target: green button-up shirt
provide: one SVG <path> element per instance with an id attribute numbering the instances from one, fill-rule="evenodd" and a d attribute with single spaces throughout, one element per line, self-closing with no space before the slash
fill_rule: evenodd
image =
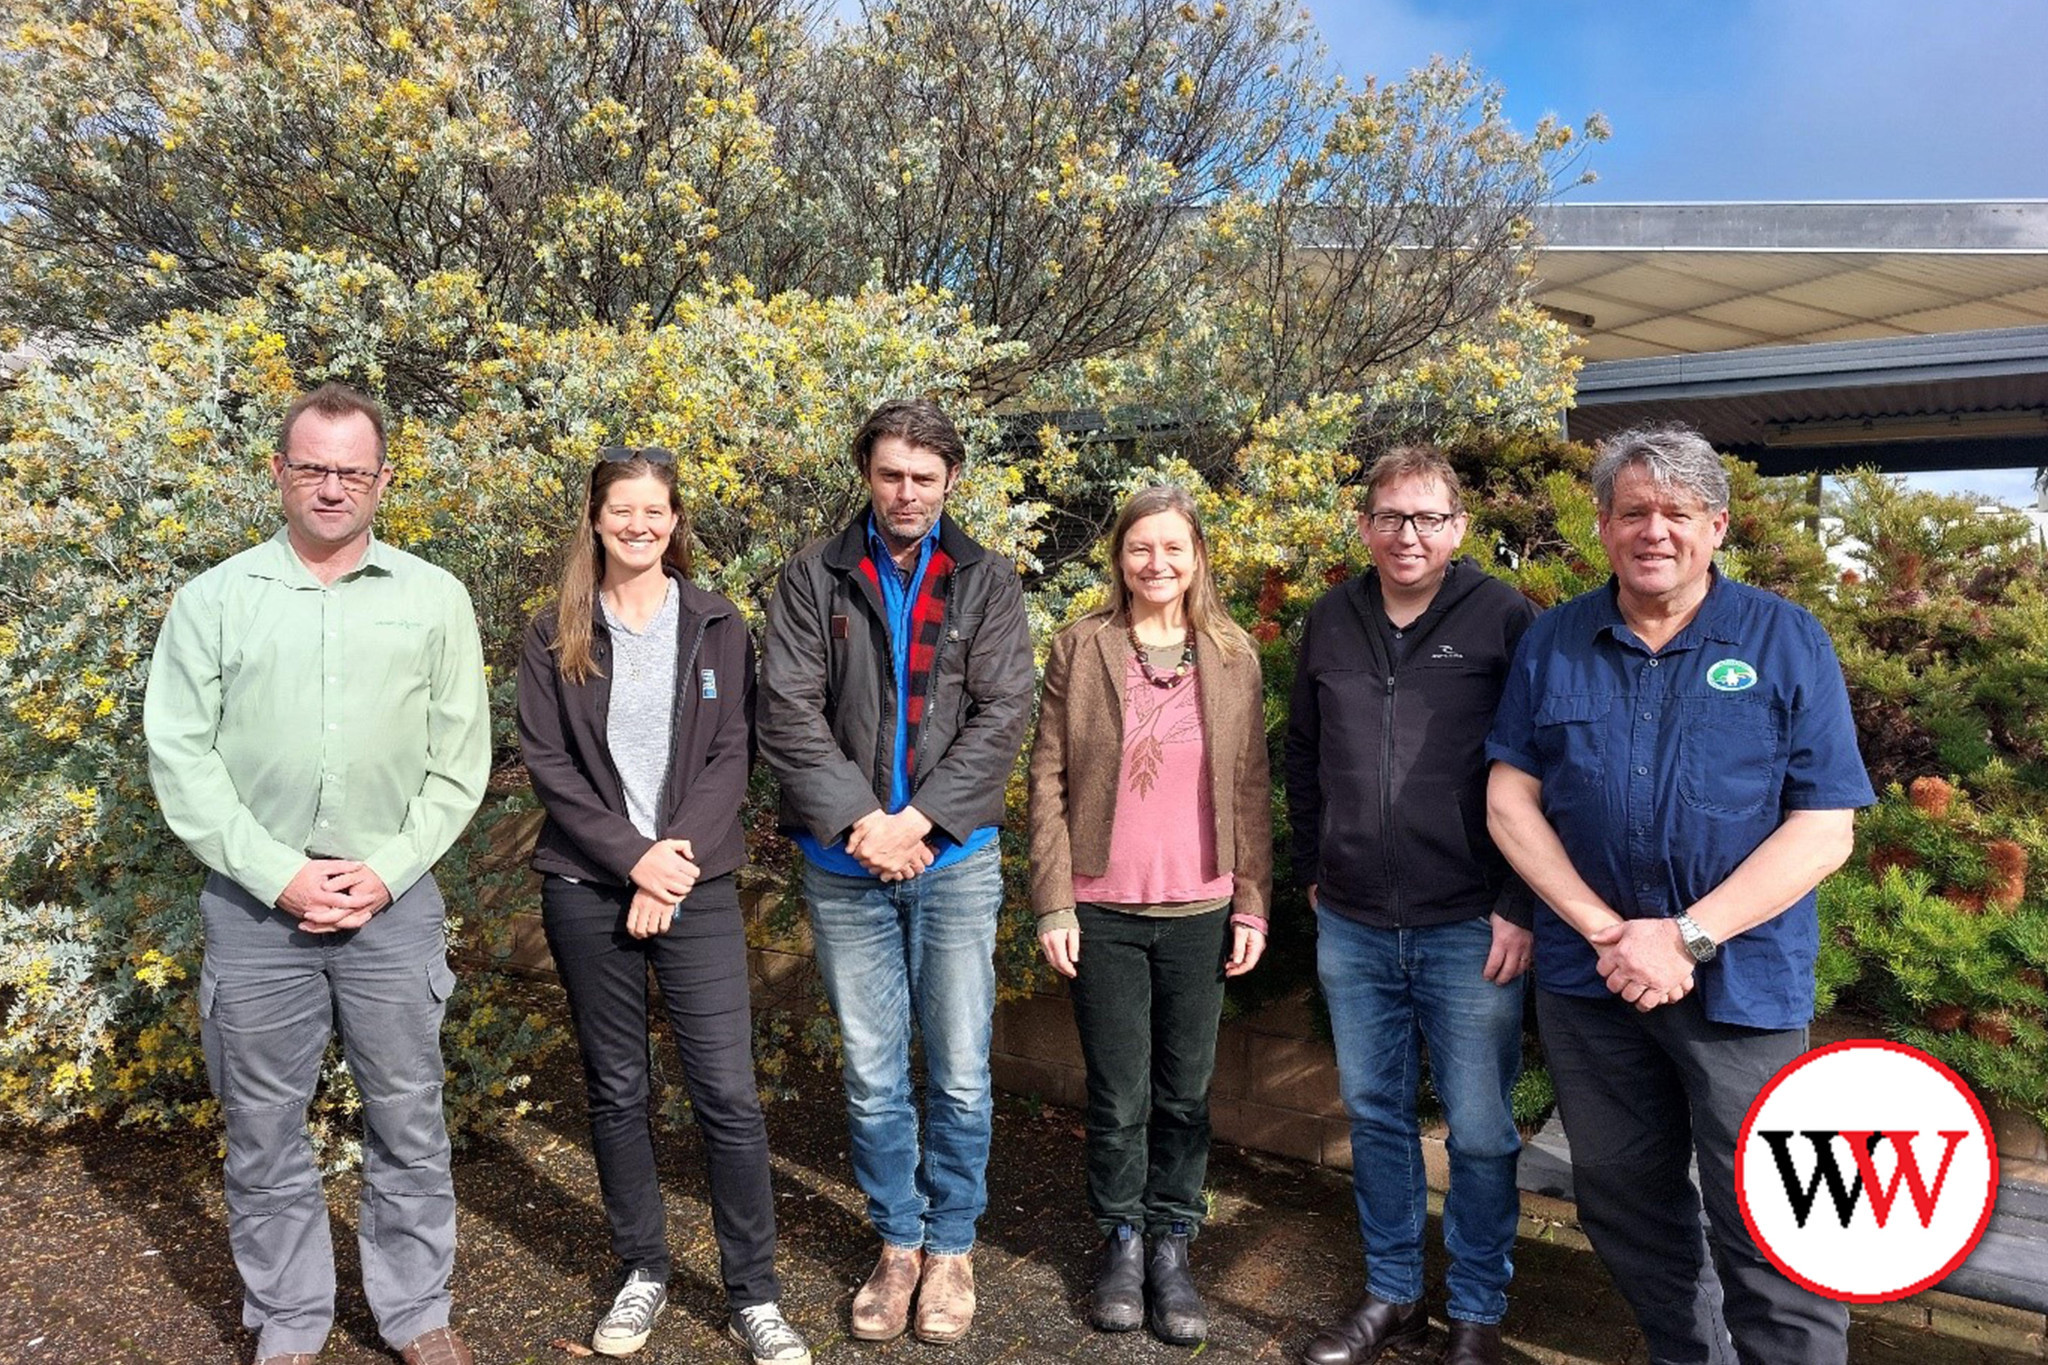
<path id="1" fill-rule="evenodd" d="M 362 860 L 397 898 L 450 848 L 481 803 L 490 760 L 487 694 L 475 614 L 463 585 L 445 571 L 373 539 L 358 567 L 328 585 L 312 575 L 283 532 L 201 574 L 177 593 L 160 632 L 142 708 L 153 785 L 168 824 L 205 864 L 272 905 L 312 854 Z"/>

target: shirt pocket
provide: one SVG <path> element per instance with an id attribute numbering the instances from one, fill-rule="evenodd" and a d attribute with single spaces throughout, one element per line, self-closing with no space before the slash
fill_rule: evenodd
<path id="1" fill-rule="evenodd" d="M 1768 700 L 1718 696 L 1680 699 L 1679 794 L 1688 809 L 1720 816 L 1750 816 L 1761 812 L 1782 785 L 1782 747 L 1776 709 Z"/>
<path id="2" fill-rule="evenodd" d="M 1534 747 L 1543 767 L 1543 788 L 1546 799 L 1582 798 L 1599 788 L 1603 778 L 1606 720 L 1614 699 L 1601 695 L 1566 694 L 1546 697 L 1534 716 Z"/>
<path id="3" fill-rule="evenodd" d="M 368 693 L 377 697 L 379 708 L 418 707 L 422 716 L 439 651 L 439 629 L 435 623 L 396 612 L 379 612 L 357 628 L 345 629 L 346 653 L 343 657 L 350 680 L 361 684 Z"/>
<path id="4" fill-rule="evenodd" d="M 937 677 L 963 682 L 968 673 L 968 657 L 982 624 L 983 611 L 949 612 L 942 623 L 937 644 Z"/>

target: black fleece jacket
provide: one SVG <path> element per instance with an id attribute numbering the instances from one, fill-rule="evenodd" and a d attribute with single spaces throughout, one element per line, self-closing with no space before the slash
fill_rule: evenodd
<path id="1" fill-rule="evenodd" d="M 1404 662 L 1393 664 L 1381 629 L 1384 616 L 1377 570 L 1337 586 L 1316 603 L 1304 624 L 1285 746 L 1285 769 L 1295 877 L 1300 884 L 1316 884 L 1320 905 L 1374 927 L 1427 927 L 1497 913 L 1525 928 L 1533 922 L 1533 898 L 1494 845 L 1487 831 L 1485 743 L 1515 647 L 1538 610 L 1518 592 L 1467 558 L 1451 563 L 1434 602 L 1408 630 Z"/>
<path id="2" fill-rule="evenodd" d="M 524 640 L 518 680 L 518 718 L 523 759 L 546 814 L 531 861 L 536 870 L 617 887 L 630 885 L 630 870 L 654 843 L 635 828 L 627 815 L 624 789 L 607 742 L 612 643 L 601 613 L 593 620 L 592 657 L 602 672 L 576 684 L 561 677 L 553 649 L 558 609 L 549 607 L 532 620 Z M 661 837 L 690 840 L 705 881 L 737 870 L 747 859 L 741 816 L 751 762 L 756 660 L 747 627 L 731 601 L 690 584 L 670 568 L 679 593 L 677 690 L 672 721 L 672 752 L 659 806 Z"/>

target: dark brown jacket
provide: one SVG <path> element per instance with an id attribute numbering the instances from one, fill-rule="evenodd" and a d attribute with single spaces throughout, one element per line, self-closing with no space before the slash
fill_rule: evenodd
<path id="1" fill-rule="evenodd" d="M 896 687 L 886 615 L 879 590 L 860 566 L 867 555 L 867 507 L 836 536 L 810 544 L 787 564 L 766 613 L 760 729 L 761 753 L 781 784 L 781 826 L 786 833 L 808 832 L 821 846 L 837 844 L 859 818 L 884 806 L 891 788 Z M 939 545 L 954 562 L 942 636 L 935 651 L 931 688 L 915 743 L 916 771 L 911 774 L 911 804 L 933 822 L 935 834 L 963 843 L 980 827 L 1001 823 L 1007 786 L 1030 716 L 1032 645 L 1015 566 L 971 539 L 949 515 L 940 521 Z"/>
<path id="2" fill-rule="evenodd" d="M 1104 608 L 1081 619 L 1056 636 L 1048 650 L 1036 737 L 1029 765 L 1030 880 L 1033 910 L 1041 916 L 1075 907 L 1074 875 L 1106 875 L 1121 771 L 1125 681 L 1131 653 L 1125 620 Z M 1259 662 L 1255 653 L 1226 654 L 1198 632 L 1195 644 L 1207 769 L 1215 818 L 1216 874 L 1234 873 L 1233 911 L 1266 917 L 1271 893 L 1272 846 L 1270 780 Z"/>
<path id="3" fill-rule="evenodd" d="M 611 644 L 601 613 L 593 623 L 592 655 L 599 671 L 579 685 L 561 677 L 552 645 L 557 631 L 557 608 L 549 607 L 534 618 L 525 635 L 519 670 L 517 711 L 523 758 L 546 814 L 531 863 L 535 870 L 615 886 L 630 885 L 630 870 L 655 842 L 638 832 L 627 816 L 623 786 L 607 745 Z M 668 575 L 678 585 L 678 666 L 670 762 L 659 805 L 661 837 L 690 840 L 704 880 L 730 873 L 747 861 L 741 815 L 748 785 L 754 700 L 754 650 L 744 622 L 731 602 L 681 579 L 671 568 Z"/>

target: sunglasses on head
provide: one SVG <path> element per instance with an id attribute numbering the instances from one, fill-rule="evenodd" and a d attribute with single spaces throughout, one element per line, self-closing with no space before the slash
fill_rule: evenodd
<path id="1" fill-rule="evenodd" d="M 626 463 L 638 459 L 654 465 L 672 467 L 676 463 L 672 449 L 661 446 L 640 446 L 614 445 L 603 447 L 599 453 L 601 463 Z"/>

